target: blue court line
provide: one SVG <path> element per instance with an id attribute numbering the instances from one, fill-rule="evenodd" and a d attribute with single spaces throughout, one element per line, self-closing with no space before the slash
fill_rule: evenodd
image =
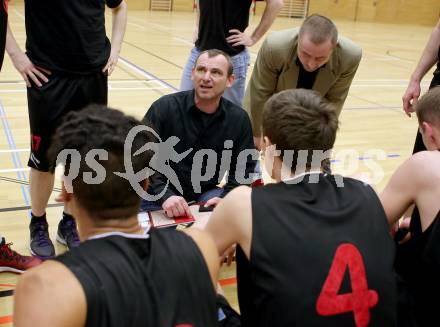
<path id="1" fill-rule="evenodd" d="M 122 59 L 137 69 L 138 69 L 146 74 L 151 76 L 154 79 L 164 84 L 168 87 L 175 91 L 179 91 L 179 89 L 178 89 L 169 83 L 162 79 L 147 71 L 141 67 L 134 63 L 126 59 L 121 57 L 121 59 Z"/>
<path id="2" fill-rule="evenodd" d="M 6 138 L 8 143 L 9 149 L 13 150 L 17 149 L 9 123 L 7 118 L 5 108 L 0 100 L 0 115 L 2 123 Z M 23 167 L 19 156 L 17 152 L 11 152 L 12 159 L 15 169 L 22 169 Z M 26 205 L 30 205 L 29 196 L 28 198 L 29 187 L 27 186 L 21 185 L 21 189 L 24 200 Z M 24 171 L 17 171 L 17 178 L 20 180 L 27 181 L 27 177 Z"/>
<path id="3" fill-rule="evenodd" d="M 398 154 L 393 153 L 385 155 L 387 156 L 385 157 L 389 158 L 397 158 L 401 156 Z M 376 158 L 370 157 L 365 157 L 362 156 L 358 157 L 358 160 L 361 161 L 374 159 Z M 342 161 L 337 159 L 333 159 L 332 158 L 331 163 L 339 163 Z"/>

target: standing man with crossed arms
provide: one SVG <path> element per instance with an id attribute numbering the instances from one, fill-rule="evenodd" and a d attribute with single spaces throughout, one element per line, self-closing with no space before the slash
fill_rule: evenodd
<path id="1" fill-rule="evenodd" d="M 249 65 L 250 57 L 247 48 L 253 46 L 269 29 L 283 5 L 283 0 L 266 0 L 266 7 L 262 15 L 260 22 L 251 35 L 245 33 L 249 20 L 249 14 L 252 0 L 197 0 L 197 12 L 196 29 L 194 35 L 195 45 L 184 68 L 181 81 L 180 90 L 183 91 L 192 89 L 191 72 L 195 64 L 196 59 L 202 51 L 213 49 L 221 50 L 231 56 L 233 64 L 233 73 L 235 77 L 235 81 L 231 88 L 225 91 L 224 97 L 238 105 L 242 106 L 245 88 L 247 69 Z"/>
<path id="2" fill-rule="evenodd" d="M 16 68 L 26 81 L 31 135 L 31 151 L 28 165 L 31 169 L 30 176 L 31 209 L 30 238 L 30 246 L 32 254 L 44 259 L 55 256 L 55 249 L 49 237 L 46 215 L 46 208 L 53 189 L 54 175 L 48 170 L 51 164 L 46 155 L 53 133 L 63 116 L 70 111 L 80 110 L 90 103 L 107 104 L 107 79 L 116 66 L 125 30 L 127 17 L 127 8 L 124 0 L 84 1 L 50 0 L 45 1 L 25 0 L 26 53 L 22 53 L 9 28 L 6 46 L 8 53 Z M 70 214 L 64 210 L 63 217 L 58 226 L 57 240 L 71 248 L 78 245 L 79 241 L 75 222 Z M 111 8 L 113 20 L 112 27 L 112 42 L 106 37 L 105 22 L 105 5 Z"/>

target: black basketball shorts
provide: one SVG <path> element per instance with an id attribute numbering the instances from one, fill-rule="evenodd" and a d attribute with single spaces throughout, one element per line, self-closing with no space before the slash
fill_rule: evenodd
<path id="1" fill-rule="evenodd" d="M 51 142 L 51 137 L 63 118 L 68 112 L 82 109 L 89 104 L 93 103 L 107 105 L 107 76 L 101 72 L 84 75 L 61 74 L 53 73 L 47 77 L 50 80 L 41 87 L 34 86 L 27 88 L 28 108 L 31 137 L 31 148 L 28 166 L 43 172 L 48 172 L 54 163 L 49 161 L 47 157 L 47 151 Z"/>

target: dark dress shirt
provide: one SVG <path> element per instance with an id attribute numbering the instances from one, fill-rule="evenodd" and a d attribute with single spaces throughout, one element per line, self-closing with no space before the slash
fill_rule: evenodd
<path id="1" fill-rule="evenodd" d="M 227 100 L 222 98 L 216 111 L 212 114 L 206 114 L 196 107 L 194 99 L 194 89 L 163 96 L 152 104 L 143 120 L 146 124 L 150 123 L 160 137 L 162 142 L 173 136 L 177 137 L 179 141 L 174 147 L 175 152 L 181 154 L 192 148 L 190 152 L 181 160 L 177 162 L 169 160 L 169 165 L 176 174 L 184 194 L 180 194 L 175 186 L 170 183 L 164 194 L 158 202 L 161 204 L 172 195 L 182 195 L 187 201 L 196 200 L 202 194 L 216 187 L 228 171 L 227 181 L 224 187 L 224 195 L 238 185 L 251 183 L 249 174 L 254 172 L 257 155 L 252 156 L 251 152 L 257 153 L 254 146 L 251 123 L 247 113 L 240 107 Z M 164 175 L 156 172 L 152 177 L 149 191 L 153 194 L 160 194 L 166 185 L 167 179 Z M 202 176 L 207 175 L 204 181 L 193 183 L 191 176 L 193 166 L 200 167 L 192 172 Z M 207 164 L 215 171 L 211 177 L 206 173 Z M 249 180 L 245 182 L 236 179 L 236 170 L 240 170 L 238 176 Z M 209 155 L 200 156 L 200 151 L 209 152 Z M 225 164 L 230 156 L 230 165 Z M 248 150 L 240 155 L 243 150 Z M 200 189 L 194 186 L 200 185 Z"/>

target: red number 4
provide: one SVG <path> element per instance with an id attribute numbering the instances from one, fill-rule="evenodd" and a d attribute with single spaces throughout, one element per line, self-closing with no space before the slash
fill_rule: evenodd
<path id="1" fill-rule="evenodd" d="M 376 291 L 368 289 L 365 268 L 360 252 L 354 245 L 346 243 L 339 246 L 336 251 L 331 267 L 316 304 L 317 313 L 323 316 L 330 316 L 353 311 L 355 323 L 357 327 L 361 327 L 368 326 L 370 319 L 370 308 L 374 307 L 378 302 L 378 295 Z M 352 293 L 338 294 L 340 289 L 347 266 L 350 274 Z"/>

